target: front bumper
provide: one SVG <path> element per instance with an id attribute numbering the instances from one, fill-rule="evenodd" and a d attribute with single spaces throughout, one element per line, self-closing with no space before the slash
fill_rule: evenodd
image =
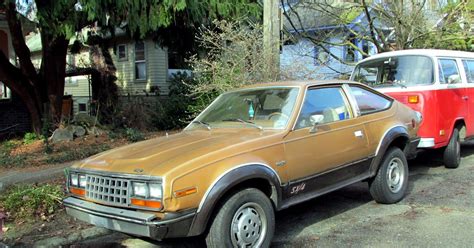
<path id="1" fill-rule="evenodd" d="M 195 215 L 195 210 L 188 211 L 180 213 L 164 215 L 167 217 L 161 219 L 157 218 L 155 214 L 106 206 L 90 202 L 80 199 L 72 197 L 68 197 L 63 202 L 67 213 L 73 217 L 97 226 L 138 236 L 147 237 L 159 240 L 166 238 L 183 237 L 187 236 L 191 225 Z"/>
<path id="2" fill-rule="evenodd" d="M 434 148 L 435 146 L 435 142 L 434 138 L 421 138 L 421 139 L 418 145 L 418 148 Z"/>

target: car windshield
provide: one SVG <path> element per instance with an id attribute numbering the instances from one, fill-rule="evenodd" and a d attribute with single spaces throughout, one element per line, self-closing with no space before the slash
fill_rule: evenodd
<path id="1" fill-rule="evenodd" d="M 299 90 L 297 87 L 273 87 L 275 88 L 248 89 L 225 93 L 220 96 L 203 112 L 189 125 L 187 129 L 205 128 L 209 129 L 216 128 L 247 128 L 270 129 L 283 129 L 287 126 L 294 108 Z"/>
<path id="2" fill-rule="evenodd" d="M 408 55 L 406 56 L 400 56 L 390 57 L 368 61 L 360 64 L 355 68 L 352 80 L 366 84 L 372 87 L 399 87 L 404 88 L 412 86 L 427 85 L 434 83 L 433 68 L 433 63 L 431 58 L 424 56 Z"/>

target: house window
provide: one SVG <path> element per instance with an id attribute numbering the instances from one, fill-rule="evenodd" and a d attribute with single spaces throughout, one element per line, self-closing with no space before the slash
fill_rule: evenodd
<path id="1" fill-rule="evenodd" d="M 11 93 L 10 89 L 3 84 L 4 83 L 0 81 L 0 100 L 11 99 Z"/>
<path id="2" fill-rule="evenodd" d="M 135 44 L 135 79 L 141 80 L 145 80 L 147 75 L 146 74 L 146 70 L 145 51 L 145 45 L 143 41 L 137 41 Z"/>
<path id="3" fill-rule="evenodd" d="M 87 104 L 85 103 L 79 103 L 78 106 L 78 112 L 87 112 Z"/>
<path id="4" fill-rule="evenodd" d="M 347 41 L 351 44 L 346 45 L 344 51 L 344 60 L 347 62 L 356 62 L 356 53 L 355 48 L 357 45 L 355 37 L 352 34 Z"/>
<path id="5" fill-rule="evenodd" d="M 119 44 L 117 47 L 117 53 L 118 59 L 119 61 L 123 61 L 127 60 L 127 48 L 126 44 Z"/>

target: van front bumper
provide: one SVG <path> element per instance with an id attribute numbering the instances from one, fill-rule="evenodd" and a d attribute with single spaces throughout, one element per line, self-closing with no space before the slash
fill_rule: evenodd
<path id="1" fill-rule="evenodd" d="M 434 148 L 435 146 L 435 142 L 434 138 L 421 138 L 419 144 L 418 143 L 418 148 Z"/>
<path id="2" fill-rule="evenodd" d="M 195 210 L 192 210 L 180 213 L 166 214 L 164 219 L 159 219 L 156 215 L 150 212 L 142 212 L 113 207 L 106 206 L 90 202 L 80 199 L 72 197 L 68 197 L 63 201 L 66 211 L 69 215 L 78 219 L 97 226 L 129 234 L 160 240 L 165 238 L 184 237 L 188 234 L 195 215 Z"/>

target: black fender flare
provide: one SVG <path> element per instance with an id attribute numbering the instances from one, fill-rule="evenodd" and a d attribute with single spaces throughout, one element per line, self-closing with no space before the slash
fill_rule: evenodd
<path id="1" fill-rule="evenodd" d="M 370 176 L 375 176 L 377 172 L 381 162 L 390 144 L 396 139 L 400 137 L 403 137 L 407 139 L 407 143 L 409 140 L 409 135 L 407 130 L 405 126 L 399 125 L 397 126 L 391 127 L 391 128 L 387 130 L 379 144 L 375 154 L 375 158 L 373 159 L 371 164 L 370 167 Z"/>
<path id="2" fill-rule="evenodd" d="M 202 234 L 206 229 L 214 209 L 221 198 L 232 188 L 242 182 L 252 179 L 263 179 L 269 182 L 272 189 L 272 193 L 270 198 L 276 208 L 281 201 L 281 182 L 275 170 L 268 165 L 260 164 L 248 164 L 246 165 L 240 166 L 223 173 L 210 187 L 203 197 L 200 204 L 189 231 L 188 236 L 196 236 Z"/>

